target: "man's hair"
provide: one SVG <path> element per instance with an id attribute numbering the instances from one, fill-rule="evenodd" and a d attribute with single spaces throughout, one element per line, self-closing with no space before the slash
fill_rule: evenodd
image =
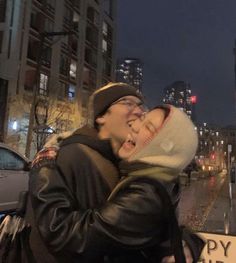
<path id="1" fill-rule="evenodd" d="M 96 121 L 96 119 L 106 113 L 107 109 L 111 106 L 111 104 L 122 97 L 127 96 L 133 96 L 138 97 L 142 102 L 144 99 L 141 93 L 134 87 L 128 84 L 119 82 L 120 83 L 113 83 L 111 82 L 95 91 L 90 97 L 89 100 L 89 112 L 88 110 L 89 116 L 89 122 L 93 127 L 97 128 Z"/>

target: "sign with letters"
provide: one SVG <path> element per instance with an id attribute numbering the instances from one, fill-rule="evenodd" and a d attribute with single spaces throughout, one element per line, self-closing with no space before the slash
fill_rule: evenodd
<path id="1" fill-rule="evenodd" d="M 234 236 L 219 234 L 206 233 L 200 232 L 201 233 L 197 233 L 206 241 L 206 244 L 202 253 L 201 258 L 198 262 L 201 263 L 231 263 L 236 262 L 236 236 Z"/>

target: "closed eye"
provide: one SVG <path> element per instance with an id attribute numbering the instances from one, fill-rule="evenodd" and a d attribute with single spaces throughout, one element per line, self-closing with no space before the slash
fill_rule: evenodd
<path id="1" fill-rule="evenodd" d="M 154 125 L 149 121 L 145 123 L 145 126 L 151 134 L 155 134 L 156 133 L 156 129 Z"/>

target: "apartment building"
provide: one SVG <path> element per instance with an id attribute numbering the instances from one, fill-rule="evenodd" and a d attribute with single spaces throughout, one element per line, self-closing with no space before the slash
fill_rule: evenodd
<path id="1" fill-rule="evenodd" d="M 117 63 L 116 72 L 116 80 L 120 82 L 124 82 L 136 87 L 137 90 L 142 91 L 143 77 L 143 63 L 140 59 L 136 58 L 121 58 L 123 59 L 118 59 Z"/>
<path id="2" fill-rule="evenodd" d="M 0 0 L 0 124 L 0 140 L 14 147 L 30 156 L 41 146 L 47 136 L 53 133 L 75 128 L 87 118 L 88 97 L 95 89 L 102 85 L 114 80 L 115 64 L 115 51 L 114 47 L 116 31 L 115 25 L 116 17 L 116 0 Z"/>

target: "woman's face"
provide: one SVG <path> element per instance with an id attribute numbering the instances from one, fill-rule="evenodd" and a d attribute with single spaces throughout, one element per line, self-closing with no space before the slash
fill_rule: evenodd
<path id="1" fill-rule="evenodd" d="M 118 154 L 121 159 L 127 159 L 133 154 L 141 150 L 147 143 L 149 141 L 153 138 L 162 124 L 165 118 L 165 113 L 163 109 L 155 109 L 143 115 L 138 119 L 137 119 L 132 123 L 131 127 L 131 131 L 128 135 L 125 141 L 119 150 Z"/>

